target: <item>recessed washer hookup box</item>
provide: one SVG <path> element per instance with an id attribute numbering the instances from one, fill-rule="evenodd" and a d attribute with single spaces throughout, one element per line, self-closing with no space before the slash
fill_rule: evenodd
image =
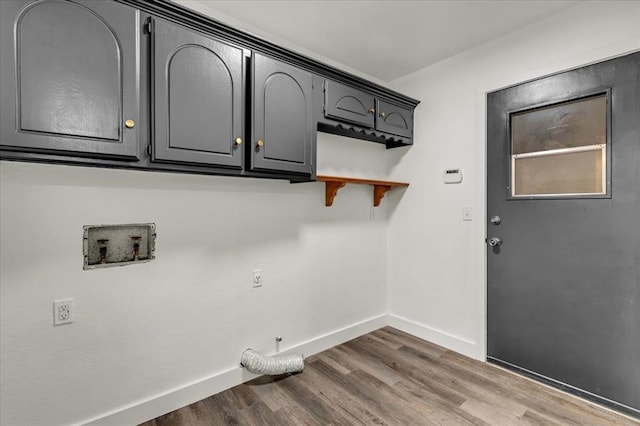
<path id="1" fill-rule="evenodd" d="M 145 224 L 107 225 L 84 225 L 83 242 L 84 270 L 113 266 L 121 266 L 147 262 L 155 259 L 155 249 L 156 227 L 153 223 Z"/>

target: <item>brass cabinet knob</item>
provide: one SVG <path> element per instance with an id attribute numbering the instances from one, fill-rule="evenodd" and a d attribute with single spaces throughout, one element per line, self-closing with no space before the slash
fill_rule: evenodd
<path id="1" fill-rule="evenodd" d="M 368 110 L 368 113 L 372 113 L 371 114 L 375 113 L 375 109 L 376 108 L 372 107 Z"/>
<path id="2" fill-rule="evenodd" d="M 125 126 L 128 128 L 133 128 L 135 125 L 135 121 L 131 119 L 127 119 L 125 122 Z"/>
<path id="3" fill-rule="evenodd" d="M 261 139 L 260 138 L 257 142 L 257 146 L 259 147 L 263 147 L 264 145 L 264 141 Z"/>
<path id="4" fill-rule="evenodd" d="M 383 118 L 387 115 L 386 114 L 385 112 L 382 112 L 378 115 L 381 115 L 379 116 Z"/>
<path id="5" fill-rule="evenodd" d="M 243 141 L 242 138 L 239 137 L 235 139 L 235 144 L 237 145 L 241 145 Z"/>

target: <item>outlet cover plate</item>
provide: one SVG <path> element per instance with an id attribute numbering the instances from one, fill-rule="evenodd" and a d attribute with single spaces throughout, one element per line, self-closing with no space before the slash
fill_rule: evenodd
<path id="1" fill-rule="evenodd" d="M 66 299 L 62 300 L 58 300 L 54 301 L 54 306 L 53 310 L 54 318 L 54 326 L 60 326 L 58 325 L 68 324 L 73 322 L 73 299 Z"/>

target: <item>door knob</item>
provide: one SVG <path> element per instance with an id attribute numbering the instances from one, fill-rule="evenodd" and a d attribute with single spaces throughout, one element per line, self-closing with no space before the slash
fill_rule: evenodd
<path id="1" fill-rule="evenodd" d="M 261 139 L 260 138 L 257 142 L 257 146 L 259 147 L 263 147 L 264 145 L 264 141 Z"/>
<path id="2" fill-rule="evenodd" d="M 491 237 L 488 242 L 489 246 L 494 247 L 499 247 L 502 243 L 502 239 L 498 237 Z"/>
<path id="3" fill-rule="evenodd" d="M 501 224 L 501 217 L 497 215 L 490 217 L 490 223 L 494 225 L 498 225 Z"/>
<path id="4" fill-rule="evenodd" d="M 128 128 L 133 128 L 135 125 L 135 121 L 131 119 L 127 119 L 125 122 L 125 126 Z"/>

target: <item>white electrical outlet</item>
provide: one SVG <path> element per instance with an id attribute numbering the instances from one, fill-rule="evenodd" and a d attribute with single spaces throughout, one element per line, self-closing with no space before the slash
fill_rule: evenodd
<path id="1" fill-rule="evenodd" d="M 262 286 L 264 278 L 261 269 L 256 269 L 252 271 L 252 284 L 254 288 Z"/>
<path id="2" fill-rule="evenodd" d="M 73 299 L 66 299 L 62 300 L 54 301 L 54 326 L 56 326 L 71 323 L 73 322 Z"/>

